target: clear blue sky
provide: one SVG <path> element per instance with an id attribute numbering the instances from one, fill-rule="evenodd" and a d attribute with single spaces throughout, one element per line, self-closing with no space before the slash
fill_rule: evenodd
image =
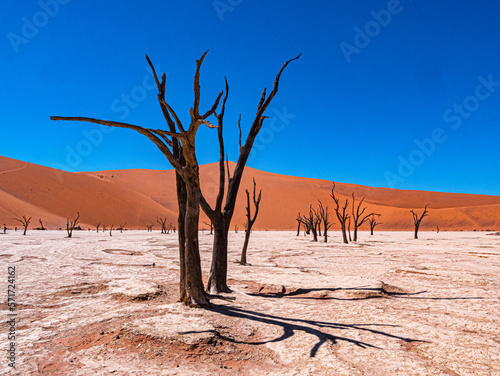
<path id="1" fill-rule="evenodd" d="M 40 1 L 2 2 L 0 57 L 1 82 L 0 155 L 72 171 L 136 168 L 171 169 L 163 155 L 144 137 L 130 130 L 115 129 L 109 134 L 92 124 L 49 121 L 49 115 L 98 117 L 152 127 L 164 127 L 144 55 L 148 53 L 159 72 L 167 72 L 167 100 L 185 120 L 192 105 L 195 62 L 206 49 L 210 49 L 201 72 L 202 108 L 208 108 L 222 87 L 226 75 L 231 89 L 225 119 L 225 137 L 230 159 L 237 159 L 237 116 L 241 112 L 244 134 L 249 128 L 263 87 L 271 88 L 275 75 L 284 62 L 302 52 L 302 57 L 290 65 L 283 74 L 279 92 L 267 112 L 267 119 L 248 165 L 265 171 L 375 186 L 500 195 L 499 153 L 500 127 L 500 3 L 496 0 L 423 2 L 415 1 L 252 1 L 248 0 L 108 1 L 44 0 Z M 200 164 L 215 162 L 219 154 L 215 130 L 201 129 L 196 140 Z"/>

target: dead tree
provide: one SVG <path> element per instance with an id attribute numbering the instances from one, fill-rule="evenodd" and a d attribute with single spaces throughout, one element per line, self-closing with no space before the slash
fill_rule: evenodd
<path id="1" fill-rule="evenodd" d="M 112 236 L 112 233 L 114 224 L 112 224 L 110 230 L 110 236 Z"/>
<path id="2" fill-rule="evenodd" d="M 298 217 L 296 219 L 298 224 L 297 225 L 297 235 L 295 236 L 299 236 L 300 232 L 301 223 L 300 218 L 300 213 L 298 213 Z"/>
<path id="3" fill-rule="evenodd" d="M 18 221 L 23 225 L 24 229 L 23 235 L 26 235 L 27 229 L 31 221 L 31 218 L 33 217 L 25 218 L 27 217 L 23 215 L 22 219 L 14 218 L 14 219 Z"/>
<path id="4" fill-rule="evenodd" d="M 95 225 L 96 228 L 96 232 L 99 232 L 99 227 L 100 229 L 101 222 L 99 222 Z"/>
<path id="5" fill-rule="evenodd" d="M 308 216 L 299 216 L 301 217 L 301 221 L 304 226 L 312 232 L 313 236 L 313 241 L 317 242 L 318 240 L 318 226 L 321 220 L 317 212 L 313 207 L 311 204 Z"/>
<path id="6" fill-rule="evenodd" d="M 215 114 L 217 119 L 217 131 L 219 146 L 219 191 L 213 208 L 202 194 L 201 199 L 201 205 L 202 209 L 214 225 L 214 238 L 212 260 L 207 289 L 212 293 L 227 292 L 231 291 L 227 284 L 227 268 L 228 236 L 229 228 L 234 212 L 237 196 L 244 170 L 255 140 L 262 127 L 264 120 L 268 117 L 264 114 L 277 93 L 281 74 L 290 62 L 299 58 L 300 55 L 285 62 L 275 78 L 272 90 L 266 98 L 266 89 L 264 89 L 258 104 L 255 117 L 252 122 L 246 140 L 242 144 L 241 113 L 238 119 L 239 139 L 239 155 L 232 176 L 225 164 L 225 152 L 223 136 L 223 120 L 229 87 L 226 79 L 226 93 L 222 103 L 220 112 Z M 226 181 L 227 174 L 227 194 L 225 191 Z M 225 203 L 223 203 L 225 194 Z"/>
<path id="7" fill-rule="evenodd" d="M 66 228 L 68 236 L 66 237 L 71 238 L 72 236 L 73 230 L 74 230 L 78 223 L 80 214 L 77 211 L 77 217 L 74 219 L 76 220 L 70 221 L 68 217 L 67 220 L 67 228 Z"/>
<path id="8" fill-rule="evenodd" d="M 121 226 L 117 229 L 121 231 L 120 232 L 121 234 L 123 230 L 126 225 L 126 223 L 122 224 L 120 222 L 119 226 Z"/>
<path id="9" fill-rule="evenodd" d="M 334 192 L 335 186 L 335 182 L 333 182 L 333 188 L 332 186 L 331 196 L 334 201 L 336 206 L 334 208 L 336 214 L 341 226 L 341 228 L 343 239 L 343 243 L 348 244 L 347 236 L 346 231 L 346 223 L 350 217 L 348 213 L 346 213 L 347 208 L 349 204 L 349 200 L 347 198 L 343 207 L 341 209 L 339 201 L 341 199 L 337 197 L 336 196 Z"/>
<path id="10" fill-rule="evenodd" d="M 368 206 L 361 207 L 364 201 L 365 197 L 363 197 L 356 207 L 355 202 L 355 195 L 353 191 L 352 196 L 353 199 L 352 204 L 352 216 L 354 228 L 353 231 L 353 241 L 357 241 L 358 228 L 362 225 L 373 215 L 379 215 L 375 213 L 364 214 Z"/>
<path id="11" fill-rule="evenodd" d="M 351 217 L 349 217 L 348 220 L 348 233 L 349 241 L 351 241 L 352 243 L 351 232 Z"/>
<path id="12" fill-rule="evenodd" d="M 238 227 L 239 226 L 235 225 L 235 231 L 234 229 L 235 233 L 238 233 Z"/>
<path id="13" fill-rule="evenodd" d="M 162 113 L 169 127 L 168 131 L 160 129 L 152 129 L 126 123 L 83 117 L 51 117 L 52 120 L 83 121 L 114 127 L 127 128 L 137 131 L 152 141 L 164 155 L 176 171 L 176 183 L 179 212 L 178 222 L 179 226 L 180 282 L 180 300 L 185 304 L 191 306 L 208 306 L 210 297 L 204 291 L 202 279 L 198 237 L 200 202 L 202 197 L 199 179 L 199 167 L 196 156 L 195 147 L 195 137 L 200 126 L 204 125 L 214 128 L 207 118 L 214 114 L 224 93 L 223 91 L 219 93 L 212 106 L 205 114 L 200 114 L 200 86 L 199 81 L 201 65 L 208 51 L 206 51 L 196 63 L 196 70 L 194 78 L 194 104 L 190 111 L 190 124 L 186 129 L 177 114 L 165 100 L 166 73 L 164 73 L 160 82 L 153 65 L 146 54 L 146 58 L 152 70 L 154 79 L 158 89 L 158 99 Z M 226 99 L 227 97 L 227 80 L 226 82 Z"/>
<path id="14" fill-rule="evenodd" d="M 262 190 L 260 190 L 257 199 L 256 196 L 256 183 L 254 178 L 253 180 L 253 202 L 255 210 L 253 217 L 252 217 L 251 213 L 250 194 L 248 190 L 245 190 L 247 198 L 246 215 L 247 216 L 245 238 L 241 256 L 240 265 L 246 265 L 247 263 L 246 258 L 248 245 L 252 227 L 257 217 L 259 211 L 259 207 L 261 199 Z"/>
<path id="15" fill-rule="evenodd" d="M 328 206 L 324 207 L 321 201 L 319 200 L 318 199 L 319 205 L 319 209 L 318 207 L 317 213 L 321 222 L 323 223 L 323 230 L 324 242 L 327 242 L 328 236 L 328 229 L 334 224 L 330 222 L 329 217 Z"/>
<path id="16" fill-rule="evenodd" d="M 158 222 L 161 226 L 161 233 L 163 234 L 167 234 L 167 228 L 166 224 L 167 218 L 165 217 L 166 218 L 157 217 L 157 224 Z"/>
<path id="17" fill-rule="evenodd" d="M 40 230 L 46 230 L 46 228 L 45 228 L 43 223 L 41 219 L 39 219 L 40 226 L 41 226 Z"/>
<path id="18" fill-rule="evenodd" d="M 147 228 L 147 232 L 152 232 L 152 229 L 154 225 L 146 225 L 145 227 Z"/>
<path id="19" fill-rule="evenodd" d="M 418 239 L 418 232 L 421 222 L 424 217 L 428 215 L 429 211 L 428 213 L 427 206 L 430 204 L 426 204 L 424 208 L 424 210 L 421 216 L 419 218 L 419 215 L 412 209 L 410 212 L 412 213 L 414 222 L 414 239 Z"/>
<path id="20" fill-rule="evenodd" d="M 374 213 L 368 221 L 369 222 L 371 235 L 375 234 L 374 233 L 374 228 L 378 225 L 384 224 L 376 221 L 375 216 L 376 216 L 380 217 L 381 215 L 380 214 L 376 214 Z"/>
<path id="21" fill-rule="evenodd" d="M 108 226 L 104 224 L 102 225 L 103 229 L 102 231 L 105 232 L 107 230 L 106 226 Z"/>
<path id="22" fill-rule="evenodd" d="M 214 234 L 213 233 L 213 224 L 212 222 L 208 223 L 206 222 L 202 222 L 205 224 L 208 226 L 209 226 L 210 230 L 210 235 Z"/>

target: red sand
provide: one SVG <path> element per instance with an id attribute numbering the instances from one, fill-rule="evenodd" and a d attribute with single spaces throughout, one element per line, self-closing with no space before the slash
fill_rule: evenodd
<path id="1" fill-rule="evenodd" d="M 81 222 L 84 227 L 92 227 L 99 221 L 109 226 L 127 222 L 126 228 L 145 229 L 145 225 L 154 224 L 157 230 L 156 216 L 167 217 L 167 221 L 175 224 L 177 210 L 174 171 L 142 170 L 121 170 L 86 173 L 69 173 L 0 156 L 0 224 L 5 223 L 9 226 L 21 225 L 13 219 L 24 215 L 33 217 L 31 226 L 38 227 L 38 218 L 42 219 L 48 228 L 65 227 L 67 217 L 73 218 L 78 210 L 81 215 Z M 421 230 L 435 230 L 437 225 L 442 230 L 500 230 L 500 196 L 442 193 L 419 191 L 406 191 L 384 188 L 375 188 L 351 184 L 337 183 L 336 191 L 342 201 L 355 192 L 357 200 L 366 195 L 367 210 L 382 214 L 377 230 L 412 230 L 413 224 L 410 209 L 420 212 L 428 202 L 430 213 L 422 223 Z M 317 205 L 318 198 L 332 210 L 333 202 L 330 195 L 332 185 L 331 181 L 286 176 L 264 172 L 247 167 L 244 174 L 231 227 L 242 229 L 245 221 L 245 189 L 252 190 L 252 178 L 256 178 L 257 188 L 263 191 L 259 216 L 254 226 L 255 230 L 287 230 L 296 228 L 296 217 L 298 212 L 307 213 L 310 204 Z M 214 203 L 218 187 L 218 164 L 214 163 L 200 167 L 202 187 L 208 201 Z M 339 228 L 333 211 L 331 217 L 334 222 L 333 229 Z"/>

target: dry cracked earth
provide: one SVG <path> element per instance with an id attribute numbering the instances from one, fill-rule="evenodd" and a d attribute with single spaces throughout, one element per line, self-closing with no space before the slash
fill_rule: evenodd
<path id="1" fill-rule="evenodd" d="M 2 264 L 1 329 L 2 348 L 8 348 L 7 267 L 15 267 L 16 320 L 15 333 L 15 369 L 9 367 L 7 357 L 3 355 L 0 366 L 1 374 L 12 375 L 398 375 L 500 375 L 500 236 L 483 232 L 421 232 L 418 241 L 406 232 L 360 233 L 360 242 L 342 245 L 339 232 L 332 232 L 328 243 L 312 242 L 311 238 L 289 232 L 253 232 L 250 241 L 247 267 L 236 264 L 244 237 L 243 232 L 230 234 L 229 281 L 235 301 L 214 300 L 210 309 L 190 309 L 178 304 L 178 252 L 176 235 L 130 231 L 109 233 L 77 232 L 69 240 L 62 231 L 29 231 L 25 237 L 19 231 L 0 235 L 0 259 Z M 210 264 L 212 235 L 200 233 L 201 258 L 205 281 Z"/>

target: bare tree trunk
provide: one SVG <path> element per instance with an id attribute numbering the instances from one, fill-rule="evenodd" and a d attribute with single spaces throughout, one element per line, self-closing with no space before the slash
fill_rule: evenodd
<path id="1" fill-rule="evenodd" d="M 185 239 L 186 243 L 185 252 L 185 268 L 188 273 L 186 273 L 186 289 L 187 295 L 184 301 L 185 304 L 193 307 L 201 307 L 210 305 L 205 294 L 202 280 L 201 265 L 199 250 L 198 232 L 200 203 L 200 194 L 199 189 L 195 182 L 190 181 L 190 184 L 186 184 L 186 191 L 187 195 L 185 219 Z"/>
<path id="2" fill-rule="evenodd" d="M 247 263 L 246 258 L 248 245 L 252 227 L 256 220 L 259 210 L 260 203 L 262 195 L 262 191 L 261 189 L 257 199 L 256 194 L 256 183 L 254 178 L 253 180 L 253 201 L 255 208 L 254 217 L 251 216 L 251 211 L 250 194 L 248 190 L 245 190 L 246 195 L 247 199 L 246 213 L 247 217 L 247 224 L 246 228 L 245 239 L 241 257 L 240 262 L 241 265 L 246 265 Z"/>
<path id="3" fill-rule="evenodd" d="M 214 238 L 212 260 L 208 283 L 207 284 L 207 291 L 211 294 L 216 294 L 222 292 L 231 292 L 231 290 L 227 284 L 227 252 L 221 252 L 221 250 L 227 249 L 228 243 L 228 235 L 229 229 L 224 225 L 218 225 L 214 221 Z"/>
<path id="4" fill-rule="evenodd" d="M 345 223 L 343 224 L 341 224 L 341 228 L 343 237 L 343 242 L 344 244 L 348 244 L 349 243 L 347 237 Z"/>
<path id="5" fill-rule="evenodd" d="M 179 254 L 180 273 L 179 284 L 179 300 L 182 302 L 188 301 L 188 297 L 186 289 L 187 284 L 186 281 L 186 271 L 185 248 L 186 241 L 185 232 L 185 221 L 187 200 L 186 193 L 187 195 L 185 184 L 180 175 L 176 171 L 176 184 L 178 207 L 178 226 L 179 230 L 178 232 Z"/>

